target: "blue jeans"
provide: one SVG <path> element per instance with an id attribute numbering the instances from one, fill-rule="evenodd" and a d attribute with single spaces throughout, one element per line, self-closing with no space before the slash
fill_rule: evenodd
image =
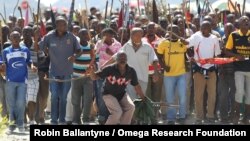
<path id="1" fill-rule="evenodd" d="M 170 104 L 175 104 L 175 100 L 176 96 L 175 97 L 176 91 L 177 89 L 178 91 L 178 99 L 180 107 L 179 108 L 179 118 L 185 118 L 186 114 L 186 74 L 182 74 L 184 75 L 174 76 L 164 76 L 164 85 L 165 89 L 167 96 L 166 94 L 167 103 Z M 167 120 L 171 121 L 175 121 L 176 117 L 176 108 L 174 107 L 168 107 L 167 110 Z"/>
<path id="2" fill-rule="evenodd" d="M 66 112 L 67 96 L 71 86 L 71 82 L 60 82 L 52 81 L 50 82 L 51 100 L 51 123 L 54 124 L 58 124 L 58 118 L 60 123 L 64 124 L 66 122 L 65 118 Z M 59 76 L 55 77 L 54 78 L 64 80 L 70 79 L 71 78 L 70 74 L 69 76 Z"/>
<path id="3" fill-rule="evenodd" d="M 6 89 L 5 87 L 6 93 L 6 100 L 9 113 L 9 119 L 12 124 L 13 124 L 15 120 L 18 127 L 19 128 L 23 128 L 24 126 L 24 115 L 26 103 L 27 83 L 26 85 L 25 83 L 9 82 L 7 80 L 6 85 Z"/>
<path id="4" fill-rule="evenodd" d="M 97 80 L 94 82 L 95 86 L 94 84 L 95 93 L 96 101 L 98 109 L 98 120 L 101 122 L 105 122 L 110 114 L 107 108 L 103 99 L 103 97 L 102 93 L 104 80 L 102 79 L 98 79 L 100 80 Z"/>

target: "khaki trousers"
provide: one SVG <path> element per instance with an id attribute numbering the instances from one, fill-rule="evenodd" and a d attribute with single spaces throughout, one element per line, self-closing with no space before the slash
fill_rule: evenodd
<path id="1" fill-rule="evenodd" d="M 113 96 L 109 94 L 105 95 L 103 95 L 103 99 L 110 113 L 110 114 L 105 124 L 107 125 L 124 124 L 126 125 L 131 124 L 131 121 L 134 113 L 135 107 L 131 99 L 128 94 L 125 94 L 121 100 L 119 101 Z"/>
<path id="2" fill-rule="evenodd" d="M 196 116 L 197 120 L 203 120 L 204 118 L 204 110 L 203 106 L 204 98 L 204 92 L 206 87 L 207 89 L 208 96 L 207 103 L 207 118 L 214 118 L 214 114 L 216 98 L 216 75 L 215 71 L 208 73 L 208 79 L 205 79 L 204 75 L 198 72 L 194 73 L 194 85 L 195 103 L 195 108 Z"/>

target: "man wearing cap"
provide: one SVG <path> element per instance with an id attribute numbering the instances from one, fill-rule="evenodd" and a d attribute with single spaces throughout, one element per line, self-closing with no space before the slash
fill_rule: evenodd
<path id="1" fill-rule="evenodd" d="M 81 55 L 80 47 L 79 43 L 76 38 L 73 34 L 67 31 L 67 21 L 62 17 L 60 16 L 56 18 L 56 29 L 47 34 L 39 44 L 39 48 L 42 50 L 48 51 L 50 58 L 51 63 L 50 64 L 49 77 L 52 79 L 58 79 L 65 82 L 50 81 L 51 101 L 51 124 L 65 124 L 66 105 L 67 101 L 67 95 L 71 86 L 71 82 L 67 81 L 66 83 L 64 80 L 68 80 L 71 79 L 71 76 L 73 72 L 73 63 L 75 59 Z M 38 44 L 36 40 L 35 43 L 36 47 L 38 47 Z"/>

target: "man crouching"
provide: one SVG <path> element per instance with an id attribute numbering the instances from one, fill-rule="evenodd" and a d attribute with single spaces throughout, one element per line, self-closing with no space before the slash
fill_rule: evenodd
<path id="1" fill-rule="evenodd" d="M 134 86 L 136 93 L 143 99 L 145 98 L 140 86 L 138 82 L 137 75 L 134 69 L 131 67 L 127 65 L 127 56 L 124 52 L 120 52 L 118 53 L 117 54 L 116 63 L 112 65 L 108 66 L 101 71 L 95 72 L 94 71 L 93 67 L 90 68 L 90 75 L 91 79 L 95 80 L 101 78 L 105 79 L 105 83 L 104 84 L 102 93 L 103 95 L 103 99 L 110 113 L 110 114 L 105 124 L 107 125 L 116 124 L 131 124 L 131 121 L 134 113 L 135 107 L 131 99 L 125 90 L 127 86 L 129 83 Z"/>

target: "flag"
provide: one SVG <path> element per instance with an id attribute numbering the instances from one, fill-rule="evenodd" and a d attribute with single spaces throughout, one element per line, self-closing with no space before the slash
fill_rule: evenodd
<path id="1" fill-rule="evenodd" d="M 46 29 L 44 24 L 42 20 L 40 22 L 40 33 L 42 37 L 46 35 L 47 33 L 46 34 Z"/>
<path id="2" fill-rule="evenodd" d="M 120 10 L 119 16 L 118 23 L 117 22 L 118 28 L 119 28 L 123 26 L 124 14 L 123 10 L 124 11 L 123 3 L 122 6 Z"/>
<path id="3" fill-rule="evenodd" d="M 29 22 L 29 9 L 27 7 L 25 17 L 24 26 L 28 26 Z"/>
<path id="4" fill-rule="evenodd" d="M 157 24 L 158 24 L 158 12 L 155 0 L 153 0 L 153 22 Z"/>
<path id="5" fill-rule="evenodd" d="M 56 28 L 55 17 L 53 10 L 51 5 L 50 4 L 51 11 L 50 15 L 51 13 L 51 18 L 53 29 L 55 29 Z"/>
<path id="6" fill-rule="evenodd" d="M 211 58 L 203 59 L 199 59 L 197 62 L 203 65 L 206 64 L 215 64 L 219 65 L 231 63 L 236 61 L 240 61 L 238 59 L 233 57 L 231 58 L 221 58 L 217 57 L 215 58 Z M 247 58 L 245 58 L 245 60 L 250 60 Z"/>
<path id="7" fill-rule="evenodd" d="M 21 8 L 25 10 L 28 9 L 29 5 L 28 6 L 28 1 L 27 0 L 23 0 L 21 4 Z"/>
<path id="8" fill-rule="evenodd" d="M 201 13 L 201 9 L 199 0 L 196 0 L 197 10 L 198 15 L 202 14 Z"/>
<path id="9" fill-rule="evenodd" d="M 186 23 L 191 23 L 191 15 L 190 10 L 187 10 L 185 15 Z"/>
<path id="10" fill-rule="evenodd" d="M 68 28 L 70 32 L 73 28 L 72 25 L 74 10 L 75 0 L 72 0 L 71 5 L 69 18 L 68 23 Z"/>

